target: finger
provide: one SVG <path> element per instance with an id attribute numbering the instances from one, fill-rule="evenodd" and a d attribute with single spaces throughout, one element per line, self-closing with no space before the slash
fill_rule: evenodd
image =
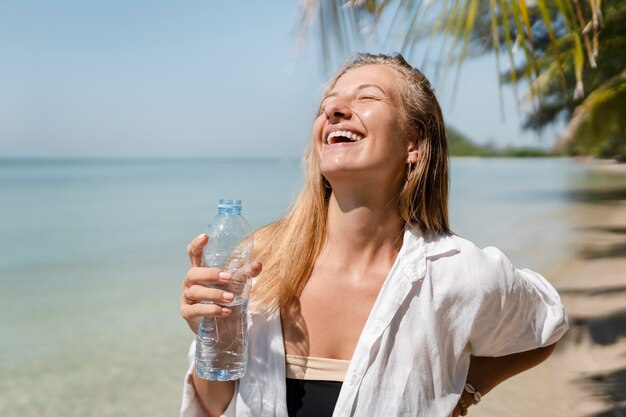
<path id="1" fill-rule="evenodd" d="M 215 304 L 211 304 L 195 303 L 197 304 L 185 305 L 181 306 L 181 309 L 180 309 L 182 317 L 189 322 L 199 318 L 203 316 L 214 317 L 225 317 L 231 314 L 231 309 Z"/>
<path id="2" fill-rule="evenodd" d="M 208 301 L 216 304 L 225 303 L 231 303 L 234 299 L 234 294 L 231 292 L 213 288 L 208 288 L 197 284 L 183 290 L 183 301 L 187 304 L 191 304 Z"/>
<path id="3" fill-rule="evenodd" d="M 231 277 L 231 274 L 225 271 L 216 268 L 196 267 L 191 267 L 188 271 L 182 283 L 182 289 L 188 288 L 194 285 L 219 284 L 228 283 Z"/>
<path id="4" fill-rule="evenodd" d="M 192 266 L 201 266 L 202 262 L 202 250 L 208 241 L 208 235 L 205 233 L 199 235 L 192 240 L 187 247 L 187 251 L 190 262 Z"/>
<path id="5" fill-rule="evenodd" d="M 251 265 L 251 277 L 255 277 L 259 275 L 261 273 L 262 269 L 262 265 L 260 262 L 256 261 L 254 261 Z"/>

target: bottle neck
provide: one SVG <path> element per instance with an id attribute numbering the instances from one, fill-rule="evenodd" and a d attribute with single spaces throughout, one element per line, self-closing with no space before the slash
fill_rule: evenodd
<path id="1" fill-rule="evenodd" d="M 218 208 L 218 214 L 231 214 L 240 215 L 241 213 L 241 208 L 237 207 L 222 207 Z"/>

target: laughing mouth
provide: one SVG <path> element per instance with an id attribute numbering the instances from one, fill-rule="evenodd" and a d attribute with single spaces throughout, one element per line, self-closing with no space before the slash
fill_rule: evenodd
<path id="1" fill-rule="evenodd" d="M 335 131 L 328 134 L 325 142 L 329 145 L 338 143 L 342 143 L 357 142 L 363 139 L 363 136 L 353 132 L 347 131 Z"/>

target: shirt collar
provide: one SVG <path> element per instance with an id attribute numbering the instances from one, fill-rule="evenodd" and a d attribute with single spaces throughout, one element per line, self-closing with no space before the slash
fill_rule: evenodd
<path id="1" fill-rule="evenodd" d="M 409 280 L 414 282 L 424 277 L 426 272 L 426 259 L 431 259 L 443 256 L 449 256 L 460 252 L 460 248 L 458 244 L 451 235 L 443 235 L 431 237 L 424 236 L 421 231 L 417 228 L 406 225 L 404 233 L 403 244 L 399 254 L 401 263 L 399 266 Z"/>

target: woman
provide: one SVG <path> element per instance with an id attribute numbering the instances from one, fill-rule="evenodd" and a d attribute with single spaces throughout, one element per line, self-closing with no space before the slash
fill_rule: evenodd
<path id="1" fill-rule="evenodd" d="M 481 249 L 449 232 L 447 204 L 448 178 L 446 137 L 440 108 L 426 78 L 401 57 L 363 54 L 344 67 L 330 83 L 313 126 L 312 138 L 307 154 L 308 173 L 305 186 L 288 215 L 256 233 L 258 262 L 252 267 L 257 278 L 253 287 L 247 376 L 236 382 L 208 382 L 188 371 L 181 416 L 406 416 L 443 417 L 463 415 L 498 383 L 545 360 L 568 326 L 557 292 L 540 276 L 532 271 L 514 269 L 504 255 L 495 248 Z M 233 296 L 201 285 L 228 278 L 228 274 L 199 266 L 200 253 L 208 238 L 202 234 L 187 247 L 192 265 L 182 284 L 181 313 L 195 332 L 200 316 L 228 315 L 228 309 L 219 307 Z M 198 304 L 206 299 L 216 304 Z"/>

